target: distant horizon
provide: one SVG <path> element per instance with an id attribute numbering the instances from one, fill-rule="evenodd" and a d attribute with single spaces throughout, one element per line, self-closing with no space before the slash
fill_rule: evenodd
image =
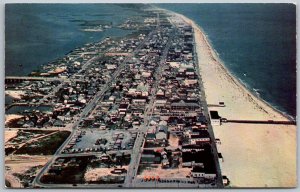
<path id="1" fill-rule="evenodd" d="M 234 37 L 240 35 L 250 35 L 254 37 L 253 42 L 257 40 L 262 45 L 274 40 L 270 36 L 266 37 L 261 33 L 257 34 L 257 38 L 250 34 L 253 33 L 236 33 L 233 29 L 231 31 L 237 34 L 234 36 L 223 34 L 221 35 L 226 35 L 227 43 L 222 41 L 219 33 L 217 34 L 213 27 L 214 25 L 208 23 L 209 21 L 203 20 L 204 16 L 201 21 L 205 23 L 197 23 L 203 28 L 209 39 L 227 68 L 252 92 L 256 94 L 269 103 L 277 109 L 286 113 L 295 119 L 296 115 L 296 90 L 296 60 L 292 58 L 289 62 L 288 71 L 289 75 L 283 78 L 284 72 L 281 76 L 277 71 L 281 71 L 284 69 L 277 64 L 271 73 L 276 75 L 280 79 L 286 79 L 286 82 L 292 82 L 292 84 L 283 82 L 277 80 L 278 88 L 284 88 L 288 91 L 282 92 L 276 89 L 272 89 L 273 85 L 267 81 L 259 82 L 258 79 L 262 80 L 263 77 L 268 73 L 267 68 L 271 63 L 265 56 L 261 56 L 256 59 L 258 63 L 266 62 L 266 66 L 262 66 L 264 70 L 253 70 L 249 75 L 247 71 L 247 64 L 257 64 L 250 61 L 249 58 L 249 54 L 244 51 L 248 51 L 247 47 L 238 48 L 238 46 L 243 46 L 244 42 L 248 41 L 246 37 L 245 40 L 241 41 Z M 54 26 L 48 29 L 55 36 L 48 36 L 45 42 L 52 41 L 54 42 L 46 47 L 26 43 L 35 39 L 34 35 L 22 36 L 26 44 L 17 43 L 14 47 L 7 47 L 14 45 L 10 43 L 10 39 L 20 38 L 16 36 L 12 38 L 6 37 L 7 41 L 6 46 L 6 63 L 8 62 L 13 66 L 12 69 L 20 69 L 19 65 L 26 66 L 38 66 L 31 69 L 26 67 L 21 70 L 10 71 L 10 67 L 6 67 L 5 71 L 6 75 L 15 75 L 16 72 L 23 75 L 28 75 L 33 69 L 37 69 L 39 65 L 44 64 L 60 57 L 64 54 L 72 50 L 73 48 L 88 42 L 93 42 L 94 38 L 102 38 L 111 35 L 106 32 L 107 34 L 93 34 L 93 40 L 92 38 L 84 33 L 76 32 L 76 34 L 72 31 L 68 29 L 66 31 L 58 29 L 53 29 Z M 276 60 L 276 56 L 271 59 L 275 61 L 273 63 L 282 60 L 279 62 L 283 63 L 289 60 L 282 58 L 285 58 L 293 52 L 294 56 L 296 51 L 295 38 L 295 23 L 292 24 L 294 25 L 288 24 L 290 29 L 287 28 L 284 33 L 280 32 L 273 38 L 280 36 L 287 36 L 287 32 L 289 33 L 293 32 L 294 36 L 290 41 L 294 41 L 293 45 L 282 42 L 282 45 L 278 44 L 279 47 L 285 46 L 285 56 L 283 53 L 277 54 L 279 59 Z M 281 51 L 275 47 L 266 49 L 265 47 L 258 48 L 253 46 L 251 47 L 253 54 L 259 51 L 266 50 L 276 52 Z M 229 10 L 228 4 L 227 3 L 214 5 L 214 7 L 220 7 L 212 9 L 212 14 L 226 14 L 218 11 L 223 6 Z M 193 6 L 190 4 L 182 4 L 181 8 L 184 14 L 188 16 L 192 16 L 188 10 L 185 14 L 186 6 L 192 6 L 196 11 L 197 9 L 196 2 Z M 229 6 L 246 7 L 244 6 L 257 7 L 261 8 L 260 4 L 230 4 Z M 236 59 L 230 55 L 233 50 L 244 50 L 240 56 Z M 64 39 L 68 32 L 77 36 L 76 41 Z M 15 52 L 16 48 L 20 49 L 24 45 L 32 46 L 27 49 L 26 54 L 19 51 Z M 265 7 L 272 6 L 282 7 L 283 5 L 295 7 L 294 5 L 288 4 L 266 4 Z M 164 8 L 173 9 L 167 4 L 155 4 L 155 6 L 161 6 Z M 38 32 L 37 30 L 43 26 L 36 26 L 36 29 L 29 29 L 36 33 L 45 33 L 42 31 Z M 207 3 L 205 4 L 199 4 L 197 6 L 210 8 L 211 4 Z M 34 58 L 30 56 L 37 51 L 39 52 L 39 57 L 34 56 Z M 179 11 L 176 4 L 169 4 L 174 6 L 173 11 Z M 61 41 L 53 39 L 61 33 Z M 72 6 L 77 4 L 60 4 L 60 6 Z M 71 23 L 67 25 L 73 28 L 74 27 L 78 28 Z M 224 49 L 224 47 L 230 45 L 230 49 Z M 234 39 L 235 44 L 228 44 Z M 148 4 L 134 4 L 145 6 Z M 194 17 L 193 20 L 197 22 L 198 19 Z M 7 26 L 6 30 L 10 30 L 10 26 Z M 115 30 L 119 35 L 121 35 L 121 32 Z M 43 4 L 34 4 L 35 7 Z M 12 25 L 12 30 L 17 32 Z M 108 6 L 114 6 L 114 4 L 108 4 Z M 226 30 L 230 30 L 230 26 L 228 26 Z M 238 67 L 241 63 L 244 67 Z M 33 51 L 35 47 L 39 50 Z M 243 21 L 239 23 L 243 26 Z M 17 52 L 19 56 L 15 57 Z M 18 4 L 18 6 L 22 6 L 22 4 Z M 69 21 L 61 21 L 66 23 Z M 257 39 L 258 36 L 262 40 Z M 20 72 L 25 69 L 27 71 Z M 27 38 L 34 38 L 31 40 Z M 56 6 L 54 3 L 52 6 Z M 30 23 L 25 25 L 31 25 Z M 289 87 L 286 88 L 287 84 Z M 48 28 L 46 25 L 44 27 Z M 289 49 L 294 51 L 289 51 Z"/>

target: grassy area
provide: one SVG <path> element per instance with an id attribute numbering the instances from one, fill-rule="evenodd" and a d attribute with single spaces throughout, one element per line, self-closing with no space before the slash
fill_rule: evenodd
<path id="1" fill-rule="evenodd" d="M 84 179 L 84 175 L 87 166 L 92 159 L 95 159 L 95 156 L 90 155 L 92 156 L 73 157 L 59 158 L 55 160 L 62 159 L 64 159 L 64 162 L 65 166 L 62 166 L 58 169 L 53 168 L 49 169 L 48 173 L 42 176 L 41 181 L 42 183 L 51 184 L 49 183 L 56 184 L 81 184 L 85 183 Z"/>
<path id="2" fill-rule="evenodd" d="M 139 175 L 150 166 L 146 164 L 140 164 L 138 168 L 137 175 Z"/>
<path id="3" fill-rule="evenodd" d="M 40 139 L 37 141 L 25 145 L 16 151 L 16 154 L 20 154 L 39 155 L 51 155 L 55 153 L 55 152 L 62 144 L 67 138 L 70 134 L 70 132 L 68 131 L 61 131 L 54 134 L 44 138 Z"/>

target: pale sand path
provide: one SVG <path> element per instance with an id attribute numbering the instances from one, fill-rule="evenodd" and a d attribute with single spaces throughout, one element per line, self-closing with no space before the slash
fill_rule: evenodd
<path id="1" fill-rule="evenodd" d="M 15 99 L 21 99 L 22 96 L 25 95 L 25 91 L 19 90 L 5 90 L 5 94 L 10 96 L 14 98 Z"/>
<path id="2" fill-rule="evenodd" d="M 33 156 L 25 155 L 10 155 L 5 157 L 5 166 L 9 166 L 11 168 L 11 172 L 18 173 L 24 173 L 24 172 L 32 167 L 46 164 L 48 161 L 52 156 L 45 156 L 31 155 Z"/>
<path id="3" fill-rule="evenodd" d="M 10 140 L 10 139 L 15 137 L 16 135 L 17 137 L 18 130 L 5 130 L 4 139 L 5 143 Z"/>
<path id="4" fill-rule="evenodd" d="M 110 168 L 90 168 L 85 172 L 84 177 L 86 181 L 96 181 L 102 177 L 109 176 L 107 175 L 116 176 L 123 176 L 127 175 L 125 173 L 121 174 L 113 174 L 110 172 L 114 170 L 114 168 L 112 167 Z M 123 168 L 127 170 L 128 170 L 128 166 L 124 166 L 121 168 Z M 120 168 L 119 166 L 118 168 Z"/>
<path id="5" fill-rule="evenodd" d="M 231 181 L 231 187 L 296 187 L 296 126 L 276 125 L 227 124 L 213 127 L 216 138 L 220 138 L 222 145 L 217 148 L 221 152 L 225 160 L 221 165 L 222 174 L 228 176 Z M 208 104 L 215 104 L 222 100 L 227 106 L 223 108 L 218 108 L 220 115 L 229 119 L 282 120 L 287 120 L 287 118 L 262 101 L 255 97 L 228 73 L 211 47 L 200 27 L 196 25 L 193 21 L 181 15 L 177 15 L 192 25 L 195 31 L 195 37 L 199 62 L 200 71 L 203 81 Z"/>
<path id="6" fill-rule="evenodd" d="M 7 179 L 10 183 L 11 181 L 12 188 L 20 188 L 22 185 L 18 182 L 20 181 L 17 177 L 12 174 L 17 173 L 22 174 L 24 173 L 31 168 L 37 166 L 41 165 L 45 165 L 51 157 L 52 156 L 37 156 L 19 155 L 11 155 L 5 157 L 5 166 L 9 167 L 11 169 L 6 171 L 5 172 L 5 179 Z"/>

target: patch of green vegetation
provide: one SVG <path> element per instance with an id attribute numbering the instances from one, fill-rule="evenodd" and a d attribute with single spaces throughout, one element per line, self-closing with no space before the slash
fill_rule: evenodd
<path id="1" fill-rule="evenodd" d="M 137 175 L 139 175 L 150 166 L 146 164 L 140 164 L 138 168 Z"/>
<path id="2" fill-rule="evenodd" d="M 37 141 L 25 145 L 16 151 L 16 154 L 20 154 L 39 155 L 51 155 L 55 153 L 55 152 L 63 143 L 68 137 L 70 134 L 70 132 L 68 131 L 61 131 L 47 137 L 40 139 Z"/>
<path id="3" fill-rule="evenodd" d="M 47 184 L 81 184 L 85 183 L 84 176 L 86 169 L 87 166 L 91 160 L 95 159 L 95 156 L 83 156 L 81 157 L 73 157 L 59 158 L 56 160 L 63 159 L 64 159 L 64 162 L 65 166 L 62 166 L 57 169 L 58 168 L 50 168 L 47 174 L 43 175 L 41 179 L 41 182 Z"/>

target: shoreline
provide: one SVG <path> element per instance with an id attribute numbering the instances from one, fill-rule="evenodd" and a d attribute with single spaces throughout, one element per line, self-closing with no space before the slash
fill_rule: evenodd
<path id="1" fill-rule="evenodd" d="M 220 139 L 222 144 L 217 145 L 218 152 L 223 154 L 225 161 L 220 163 L 222 175 L 226 175 L 230 179 L 231 183 L 229 187 L 295 187 L 297 182 L 296 166 L 296 125 L 276 125 L 248 124 L 242 123 L 238 124 L 226 123 L 219 126 L 212 125 L 215 137 Z M 217 110 L 221 116 L 231 119 L 273 120 L 291 120 L 288 116 L 259 97 L 252 92 L 237 78 L 228 70 L 217 54 L 206 35 L 198 24 L 183 15 L 168 10 L 164 10 L 172 16 L 174 16 L 191 25 L 194 30 L 195 43 L 199 68 L 203 83 L 206 100 L 209 104 L 214 104 L 221 101 L 225 101 L 225 107 L 209 107 L 209 110 Z"/>
<path id="2" fill-rule="evenodd" d="M 258 100 L 269 107 L 276 112 L 283 116 L 288 120 L 293 121 L 295 121 L 295 118 L 291 115 L 290 115 L 285 112 L 278 109 L 270 103 L 269 102 L 265 100 L 254 92 L 253 91 L 254 88 L 248 87 L 247 88 L 247 84 L 241 81 L 237 76 L 233 74 L 233 72 L 228 69 L 224 63 L 224 61 L 217 55 L 219 55 L 216 50 L 212 47 L 212 43 L 211 42 L 208 38 L 206 33 L 204 31 L 198 24 L 194 23 L 200 30 L 207 44 L 210 48 L 210 52 L 211 51 L 214 58 L 221 66 L 227 74 L 227 75 L 231 77 L 233 81 L 237 83 L 241 87 L 252 97 Z"/>
<path id="3" fill-rule="evenodd" d="M 231 80 L 247 94 L 247 96 L 248 96 L 254 99 L 255 103 L 259 105 L 260 103 L 258 102 L 261 102 L 261 104 L 265 105 L 276 113 L 290 121 L 290 117 L 283 112 L 279 110 L 274 107 L 269 103 L 257 95 L 256 95 L 250 90 L 234 75 L 231 72 L 225 65 L 221 59 L 219 57 L 216 51 L 212 46 L 210 41 L 207 37 L 207 36 L 201 27 L 192 20 L 181 14 L 176 13 L 171 11 L 171 13 L 176 15 L 180 17 L 185 21 L 190 23 L 194 29 L 194 30 L 199 30 L 199 31 L 204 39 L 206 44 L 209 48 L 209 52 L 214 60 L 215 60 L 223 70 L 230 79 Z M 193 32 L 196 33 L 195 31 Z M 201 72 L 201 67 L 200 70 Z M 266 106 L 261 106 L 264 107 Z"/>
<path id="4" fill-rule="evenodd" d="M 170 15 L 177 16 L 183 19 L 185 22 L 190 23 L 194 30 L 199 30 L 201 34 L 204 39 L 206 44 L 209 48 L 209 52 L 214 60 L 222 67 L 224 72 L 226 72 L 226 76 L 227 74 L 233 82 L 238 86 L 243 89 L 244 92 L 248 94 L 248 96 L 249 96 L 255 100 L 257 104 L 262 103 L 260 104 L 265 105 L 269 108 L 275 113 L 277 113 L 284 118 L 286 118 L 284 120 L 292 121 L 296 121 L 296 117 L 295 117 L 291 115 L 286 112 L 280 110 L 267 101 L 265 100 L 254 92 L 251 87 L 247 87 L 245 83 L 244 83 L 228 69 L 222 60 L 218 55 L 219 55 L 217 51 L 213 48 L 212 44 L 207 35 L 204 31 L 203 28 L 196 23 L 191 19 L 179 13 L 158 7 L 154 6 L 159 10 L 160 10 L 164 11 Z M 201 73 L 201 69 L 200 67 L 200 71 Z M 266 106 L 261 106 L 264 107 Z"/>

